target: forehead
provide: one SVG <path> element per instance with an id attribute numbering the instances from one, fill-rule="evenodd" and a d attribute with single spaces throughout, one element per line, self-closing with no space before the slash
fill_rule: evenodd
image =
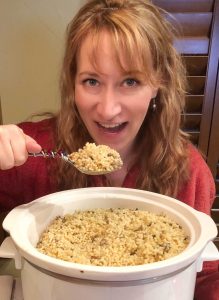
<path id="1" fill-rule="evenodd" d="M 108 62 L 109 63 L 116 64 L 122 71 L 127 72 L 136 72 L 147 73 L 149 65 L 151 69 L 152 63 L 152 59 L 150 54 L 148 51 L 148 55 L 145 53 L 143 57 L 140 50 L 139 52 L 136 43 L 130 41 L 130 39 L 128 44 L 123 38 L 119 39 L 111 33 L 106 30 L 102 30 L 101 32 L 95 33 L 89 33 L 83 41 L 80 48 L 79 53 L 78 51 L 77 67 L 81 67 L 86 64 L 90 64 L 94 67 L 98 69 Z M 147 55 L 147 59 L 145 59 Z M 147 62 L 145 65 L 146 60 Z"/>
<path id="2" fill-rule="evenodd" d="M 88 60 L 91 62 L 98 62 L 103 60 L 103 58 L 111 60 L 115 58 L 116 51 L 115 50 L 111 36 L 106 32 L 102 32 L 98 35 L 95 35 L 95 36 L 91 34 L 87 35 L 83 42 L 82 41 L 81 47 L 79 51 L 79 56 L 80 62 L 84 63 L 83 62 L 83 60 Z M 120 56 L 122 55 L 121 53 Z"/>

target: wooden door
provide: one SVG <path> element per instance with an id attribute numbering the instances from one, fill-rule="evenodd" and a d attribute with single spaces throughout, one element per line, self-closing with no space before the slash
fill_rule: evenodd
<path id="1" fill-rule="evenodd" d="M 175 46 L 182 55 L 186 65 L 188 75 L 189 89 L 186 98 L 186 110 L 184 115 L 182 116 L 185 120 L 184 130 L 190 134 L 192 142 L 201 150 L 212 173 L 215 179 L 217 194 L 211 214 L 219 229 L 219 90 L 219 32 L 219 0 L 159 0 L 154 0 L 153 2 L 170 13 L 167 17 L 169 21 L 179 28 L 180 35 L 175 42 Z M 219 235 L 215 241 L 219 249 Z"/>

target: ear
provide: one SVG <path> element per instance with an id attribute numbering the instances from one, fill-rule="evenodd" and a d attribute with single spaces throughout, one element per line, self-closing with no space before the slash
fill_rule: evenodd
<path id="1" fill-rule="evenodd" d="M 158 92 L 158 88 L 153 88 L 152 91 L 152 99 L 155 98 L 156 98 Z"/>

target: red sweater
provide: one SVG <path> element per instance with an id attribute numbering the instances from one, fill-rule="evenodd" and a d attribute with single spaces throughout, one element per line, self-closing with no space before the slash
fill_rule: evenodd
<path id="1" fill-rule="evenodd" d="M 0 211 L 7 211 L 21 204 L 26 203 L 45 195 L 56 191 L 56 187 L 51 185 L 47 168 L 47 160 L 43 158 L 37 158 L 30 157 L 24 165 L 5 171 L 0 171 Z M 205 213 L 210 214 L 210 210 L 215 197 L 215 186 L 213 178 L 207 165 L 195 147 L 190 146 L 190 179 L 181 189 L 178 193 L 177 198 L 178 199 L 196 209 Z M 205 263 L 205 270 L 198 275 L 196 290 L 195 299 L 200 300 L 219 300 L 219 281 L 218 262 L 213 262 L 209 263 Z M 31 136 L 45 149 L 53 149 L 53 129 L 54 123 L 52 119 L 49 119 L 38 122 L 27 122 L 19 125 L 25 133 Z M 138 168 L 133 168 L 127 175 L 122 186 L 130 188 L 135 188 L 135 180 L 138 173 Z M 95 176 L 93 186 L 103 186 L 104 183 L 101 176 Z"/>

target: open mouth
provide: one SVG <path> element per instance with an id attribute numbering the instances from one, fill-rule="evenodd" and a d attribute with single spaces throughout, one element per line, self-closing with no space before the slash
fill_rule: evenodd
<path id="1" fill-rule="evenodd" d="M 106 132 L 113 133 L 117 133 L 121 131 L 125 128 L 128 123 L 128 122 L 119 123 L 113 124 L 109 124 L 99 123 L 97 122 L 98 127 L 105 131 Z"/>

